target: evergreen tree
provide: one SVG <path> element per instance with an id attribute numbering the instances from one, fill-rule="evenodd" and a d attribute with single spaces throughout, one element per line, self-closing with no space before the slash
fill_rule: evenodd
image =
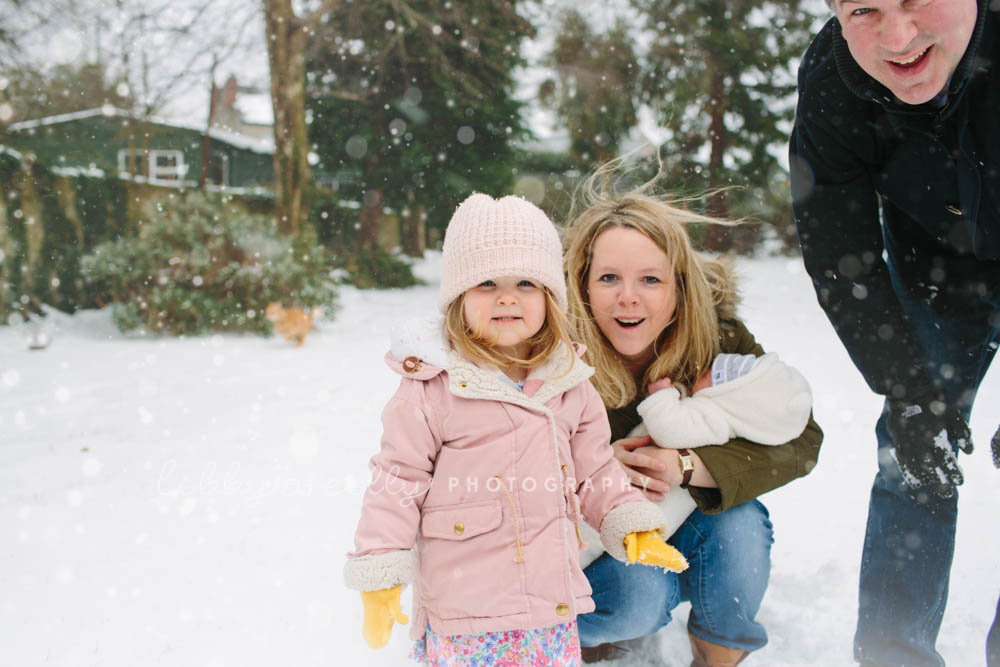
<path id="1" fill-rule="evenodd" d="M 708 200 L 707 211 L 715 215 L 762 215 L 768 219 L 789 213 L 765 209 L 769 189 L 784 182 L 784 172 L 774 155 L 781 152 L 794 113 L 795 77 L 794 65 L 808 44 L 812 15 L 804 12 L 802 0 L 632 0 L 633 6 L 646 16 L 646 27 L 653 35 L 642 82 L 643 99 L 657 111 L 661 124 L 673 133 L 664 151 L 673 187 L 698 192 L 738 185 L 747 189 L 716 193 Z M 708 244 L 713 247 L 724 245 L 718 230 L 709 230 Z"/>
<path id="2" fill-rule="evenodd" d="M 625 22 L 621 19 L 605 34 L 596 35 L 582 14 L 575 8 L 564 13 L 558 22 L 554 46 L 546 61 L 553 69 L 556 76 L 543 83 L 539 91 L 542 102 L 553 107 L 559 120 L 570 133 L 570 155 L 585 170 L 616 157 L 621 142 L 636 123 L 636 104 L 638 92 L 639 69 Z"/>
<path id="3" fill-rule="evenodd" d="M 521 104 L 513 99 L 513 71 L 521 63 L 520 40 L 534 31 L 516 12 L 516 2 L 489 0 L 416 0 L 409 2 L 373 0 L 363 3 L 341 3 L 318 30 L 308 62 L 311 124 L 310 136 L 321 163 L 316 168 L 339 176 L 344 194 L 356 196 L 363 202 L 357 243 L 359 250 L 374 250 L 379 212 L 384 205 L 404 213 L 404 236 L 419 236 L 420 223 L 427 213 L 443 224 L 456 202 L 476 189 L 497 194 L 509 188 L 515 155 L 510 142 L 526 134 L 520 115 Z"/>

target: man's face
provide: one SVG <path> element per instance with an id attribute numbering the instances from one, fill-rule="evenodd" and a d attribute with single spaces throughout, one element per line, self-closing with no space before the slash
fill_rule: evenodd
<path id="1" fill-rule="evenodd" d="M 836 13 L 852 56 L 862 69 L 885 86 L 900 100 L 908 104 L 921 104 L 932 99 L 945 88 L 967 48 L 976 22 L 978 10 L 976 0 L 836 0 Z"/>

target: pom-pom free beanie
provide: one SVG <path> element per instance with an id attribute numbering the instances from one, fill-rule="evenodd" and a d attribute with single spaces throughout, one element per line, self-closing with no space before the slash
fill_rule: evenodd
<path id="1" fill-rule="evenodd" d="M 562 268 L 562 250 L 557 230 L 543 211 L 523 198 L 510 195 L 497 200 L 487 195 L 477 193 L 469 197 L 459 205 L 448 225 L 443 246 L 442 273 L 438 303 L 440 311 L 445 314 L 451 302 L 467 290 L 485 281 L 505 277 L 529 278 L 547 287 L 562 310 L 567 308 L 566 286 Z"/>

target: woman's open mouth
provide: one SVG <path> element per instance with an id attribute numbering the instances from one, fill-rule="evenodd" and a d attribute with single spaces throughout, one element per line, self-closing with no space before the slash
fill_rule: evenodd
<path id="1" fill-rule="evenodd" d="M 929 53 L 933 45 L 927 47 L 922 51 L 908 59 L 902 60 L 886 60 L 895 71 L 905 72 L 916 69 L 926 61 Z"/>
<path id="2" fill-rule="evenodd" d="M 637 326 L 643 322 L 646 318 L 615 318 L 615 320 L 621 327 L 626 328 L 633 328 Z"/>

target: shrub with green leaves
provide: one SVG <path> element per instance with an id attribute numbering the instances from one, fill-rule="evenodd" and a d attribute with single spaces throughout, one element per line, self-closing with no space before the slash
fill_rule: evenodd
<path id="1" fill-rule="evenodd" d="M 82 259 L 82 271 L 90 286 L 112 296 L 115 323 L 124 331 L 144 327 L 150 331 L 177 334 L 196 334 L 214 331 L 241 331 L 268 333 L 271 325 L 264 316 L 265 305 L 273 301 L 300 308 L 322 307 L 328 316 L 335 310 L 336 292 L 329 275 L 329 260 L 309 232 L 296 237 L 281 235 L 273 218 L 248 214 L 220 199 L 193 193 L 152 204 L 147 210 L 147 218 L 139 223 L 137 235 L 100 245 Z"/>
<path id="2" fill-rule="evenodd" d="M 360 251 L 344 256 L 339 263 L 347 272 L 346 282 L 363 289 L 377 288 L 381 289 L 409 287 L 420 284 L 419 280 L 415 277 L 409 264 L 399 257 L 382 250 Z"/>

